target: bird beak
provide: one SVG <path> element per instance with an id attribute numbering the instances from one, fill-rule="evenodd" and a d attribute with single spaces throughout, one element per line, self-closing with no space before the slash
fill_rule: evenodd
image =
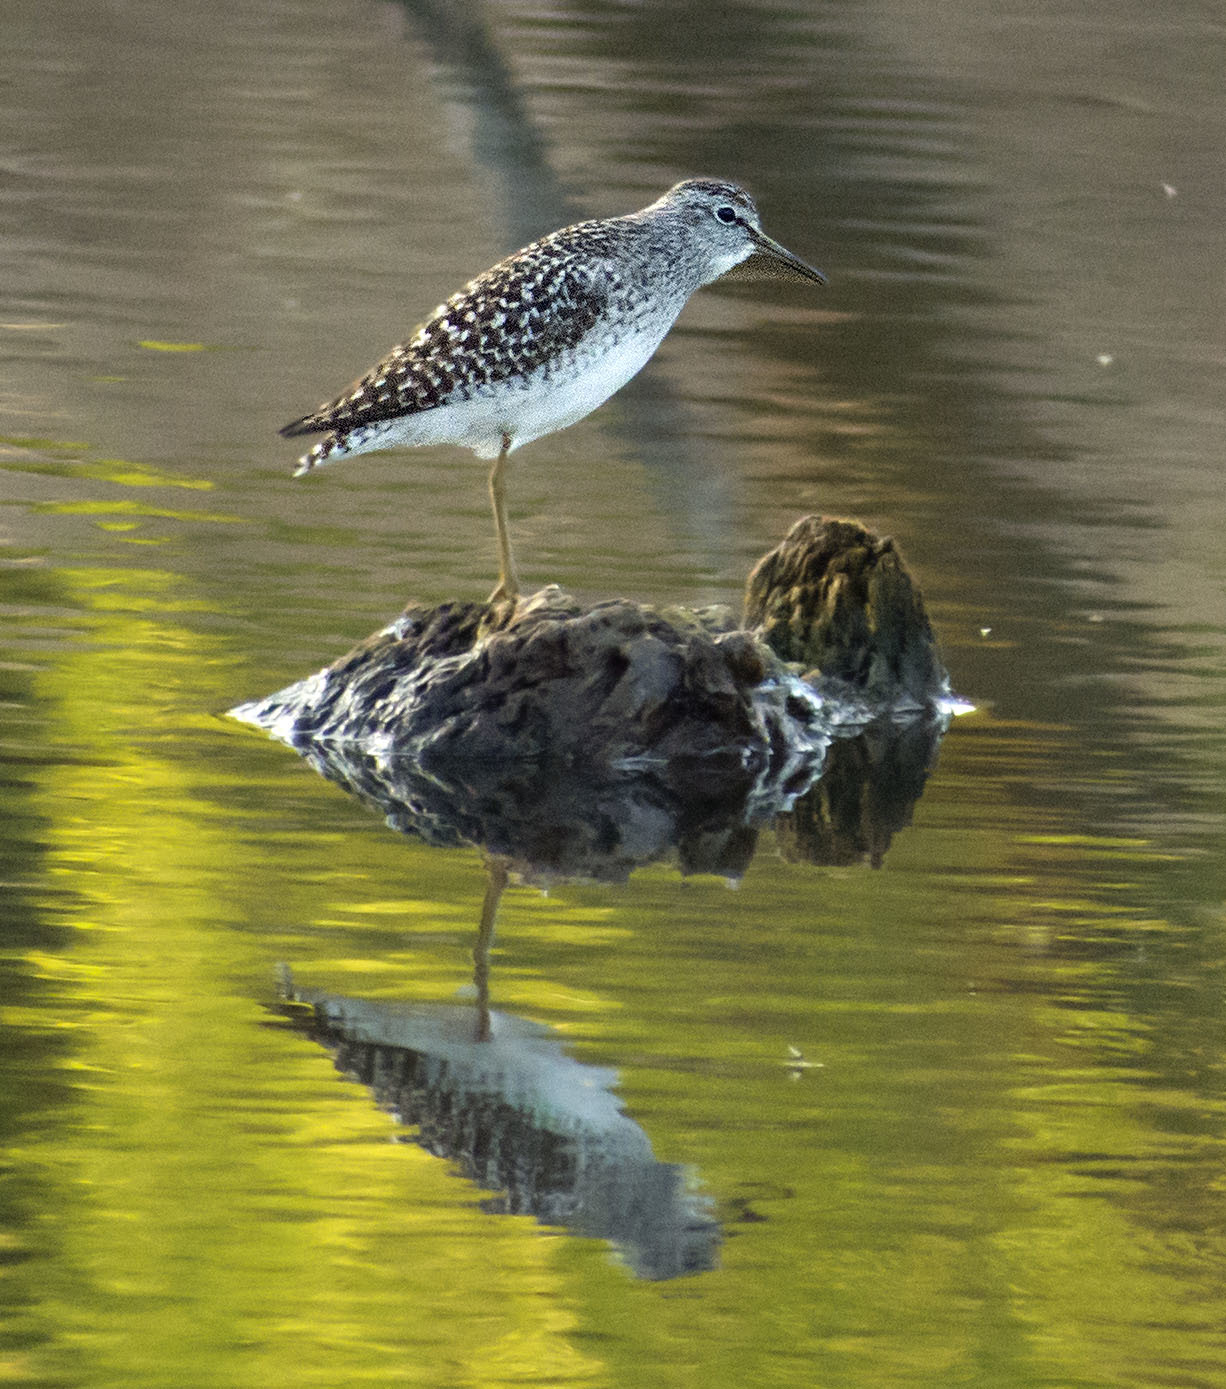
<path id="1" fill-rule="evenodd" d="M 763 232 L 750 228 L 751 236 L 755 248 L 754 255 L 761 255 L 782 266 L 792 275 L 802 279 L 825 285 L 828 279 L 822 272 L 810 266 Z"/>

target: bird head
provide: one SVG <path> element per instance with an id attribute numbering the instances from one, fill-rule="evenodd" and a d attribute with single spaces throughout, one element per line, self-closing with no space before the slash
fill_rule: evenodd
<path id="1" fill-rule="evenodd" d="M 826 277 L 762 231 L 760 215 L 752 198 L 742 187 L 730 182 L 711 179 L 693 179 L 676 184 L 647 211 L 666 211 L 683 220 L 703 249 L 704 283 L 715 279 L 752 257 L 762 258 L 773 272 L 821 284 L 826 284 Z"/>

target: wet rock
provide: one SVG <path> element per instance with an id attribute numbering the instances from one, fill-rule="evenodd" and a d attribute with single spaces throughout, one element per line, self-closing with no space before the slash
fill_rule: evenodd
<path id="1" fill-rule="evenodd" d="M 749 582 L 744 631 L 724 609 L 690 613 L 617 600 L 586 606 L 554 586 L 512 604 L 449 603 L 433 607 L 411 605 L 397 621 L 318 674 L 231 712 L 292 744 L 342 745 L 431 764 L 572 761 L 618 769 L 696 761 L 737 778 L 766 776 L 785 786 L 801 766 L 820 762 L 833 730 L 889 712 L 930 708 L 949 692 L 921 600 L 891 541 L 878 539 L 856 524 L 811 517 L 797 524 L 781 545 L 758 564 Z"/>
<path id="2" fill-rule="evenodd" d="M 833 690 L 835 681 L 871 701 L 902 707 L 909 700 L 918 708 L 931 702 L 935 692 L 948 692 L 948 684 L 919 590 L 908 574 L 892 538 L 878 538 L 856 522 L 808 516 L 796 523 L 780 545 L 758 562 L 747 583 L 744 623 L 784 661 L 800 667 L 811 681 L 821 680 Z"/>

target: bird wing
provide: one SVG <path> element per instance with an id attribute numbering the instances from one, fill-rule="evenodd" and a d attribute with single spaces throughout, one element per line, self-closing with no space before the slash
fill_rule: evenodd
<path id="1" fill-rule="evenodd" d="M 283 437 L 340 431 L 423 411 L 460 399 L 511 377 L 531 375 L 574 347 L 600 320 L 617 276 L 610 263 L 564 252 L 548 237 L 491 268 L 441 305 L 409 341 L 392 349 L 380 362 L 335 399 L 281 428 Z"/>

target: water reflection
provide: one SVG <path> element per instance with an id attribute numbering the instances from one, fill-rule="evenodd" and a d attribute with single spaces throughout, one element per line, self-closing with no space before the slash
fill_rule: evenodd
<path id="1" fill-rule="evenodd" d="M 527 108 L 524 91 L 510 70 L 505 53 L 493 41 L 484 7 L 458 6 L 448 0 L 401 0 L 407 25 L 416 40 L 426 48 L 444 80 L 440 83 L 442 100 L 449 105 L 459 103 L 472 117 L 467 150 L 482 173 L 488 195 L 498 207 L 498 220 L 510 238 L 507 249 L 526 244 L 548 230 L 574 220 L 574 208 L 550 162 L 545 139 Z"/>
<path id="2" fill-rule="evenodd" d="M 775 816 L 776 837 L 785 856 L 791 860 L 821 865 L 847 865 L 864 862 L 879 869 L 895 835 L 911 823 L 912 814 L 934 765 L 945 722 L 927 718 L 904 723 L 879 720 L 852 737 L 837 739 L 830 747 L 820 780 L 787 811 Z"/>
<path id="3" fill-rule="evenodd" d="M 622 1112 L 612 1091 L 616 1072 L 573 1061 L 546 1027 L 490 1007 L 490 957 L 498 909 L 512 872 L 533 883 L 581 878 L 620 882 L 645 863 L 675 855 L 682 872 L 741 877 L 755 853 L 760 827 L 772 820 L 787 857 L 819 863 L 880 862 L 894 834 L 907 823 L 934 761 L 945 719 L 930 716 L 905 724 L 884 720 L 832 744 L 818 779 L 804 794 L 770 803 L 755 795 L 755 783 L 667 775 L 667 765 L 593 779 L 590 769 L 567 764 L 471 766 L 448 779 L 441 769 L 303 739 L 297 749 L 317 771 L 382 814 L 396 831 L 442 847 L 468 843 L 484 850 L 488 880 L 474 947 L 474 1007 L 395 1006 L 296 987 L 287 972 L 282 989 L 287 1017 L 330 1052 L 338 1069 L 370 1088 L 378 1105 L 413 1130 L 413 1140 L 433 1154 L 456 1161 L 467 1178 L 497 1196 L 482 1207 L 492 1213 L 531 1214 L 541 1222 L 612 1242 L 636 1276 L 661 1280 L 716 1267 L 721 1229 L 683 1167 L 655 1160 L 647 1134 Z"/>
<path id="4" fill-rule="evenodd" d="M 485 1037 L 474 1031 L 473 1012 L 459 1007 L 393 1006 L 296 988 L 287 976 L 282 1010 L 306 1035 L 329 1050 L 338 1070 L 370 1088 L 378 1105 L 413 1130 L 412 1139 L 434 1155 L 455 1161 L 468 1179 L 496 1196 L 482 1204 L 489 1213 L 531 1215 L 543 1224 L 561 1226 L 578 1235 L 611 1241 L 637 1277 L 663 1279 L 710 1270 L 717 1265 L 721 1228 L 684 1166 L 657 1161 L 645 1131 L 622 1111 L 615 1093 L 616 1071 L 574 1061 L 548 1028 L 502 1012 L 485 1014 Z"/>
<path id="5" fill-rule="evenodd" d="M 735 880 L 743 875 L 756 852 L 760 830 L 773 824 L 789 858 L 819 864 L 869 863 L 878 867 L 895 834 L 907 825 L 933 765 L 948 717 L 932 714 L 905 724 L 889 718 L 843 732 L 817 761 L 766 787 L 747 771 L 738 776 L 684 762 L 604 772 L 569 762 L 431 764 L 428 771 L 413 757 L 388 757 L 356 748 L 303 740 L 294 747 L 315 770 L 384 816 L 392 830 L 441 847 L 468 845 L 507 861 L 524 881 L 539 884 L 570 880 L 624 882 L 637 867 L 674 859 L 683 874 L 708 873 Z"/>

